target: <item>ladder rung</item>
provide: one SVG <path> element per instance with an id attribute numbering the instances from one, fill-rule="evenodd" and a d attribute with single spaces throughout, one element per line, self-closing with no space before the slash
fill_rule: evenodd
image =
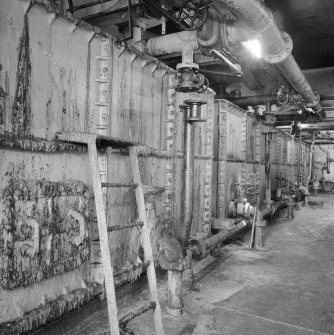
<path id="1" fill-rule="evenodd" d="M 132 183 L 102 183 L 102 187 L 119 188 L 134 188 L 138 186 L 138 184 Z"/>
<path id="2" fill-rule="evenodd" d="M 109 83 L 109 80 L 99 79 L 95 79 L 96 82 L 103 83 Z"/>
<path id="3" fill-rule="evenodd" d="M 141 263 L 133 264 L 130 268 L 121 270 L 114 273 L 114 277 L 122 276 L 123 275 L 131 272 L 136 270 L 140 268 L 143 269 L 147 268 L 150 264 L 150 261 L 148 261 Z"/>
<path id="4" fill-rule="evenodd" d="M 139 222 L 132 223 L 125 225 L 116 225 L 107 227 L 107 231 L 110 232 L 116 231 L 119 230 L 127 229 L 137 227 L 141 227 L 145 224 L 141 221 L 137 221 Z"/>
<path id="5" fill-rule="evenodd" d="M 107 102 L 102 102 L 96 101 L 94 104 L 98 106 L 107 106 L 110 104 Z"/>
<path id="6" fill-rule="evenodd" d="M 146 194 L 156 194 L 165 192 L 165 188 L 164 187 L 160 187 L 148 185 L 142 185 L 143 187 L 143 192 Z"/>
<path id="7" fill-rule="evenodd" d="M 156 305 L 156 302 L 153 301 L 148 304 L 149 305 L 144 306 L 133 312 L 131 312 L 124 316 L 119 320 L 119 325 L 122 329 L 123 328 L 127 325 L 127 323 L 139 316 L 143 314 L 152 309 L 155 309 Z"/>
<path id="8" fill-rule="evenodd" d="M 101 60 L 109 60 L 110 58 L 106 56 L 96 56 L 96 59 Z"/>

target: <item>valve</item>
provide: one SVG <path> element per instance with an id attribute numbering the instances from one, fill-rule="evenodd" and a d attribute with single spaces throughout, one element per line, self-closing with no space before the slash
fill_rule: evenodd
<path id="1" fill-rule="evenodd" d="M 295 137 L 299 137 L 299 136 L 301 132 L 301 130 L 299 125 L 296 120 L 295 122 L 294 120 L 294 122 L 291 127 L 291 130 L 290 135 L 294 135 Z"/>
<path id="2" fill-rule="evenodd" d="M 208 14 L 208 9 L 207 2 L 202 0 L 189 0 L 184 2 L 178 14 L 178 21 L 181 27 L 189 27 L 183 29 L 187 30 L 197 30 L 203 25 L 207 18 Z"/>
<path id="3" fill-rule="evenodd" d="M 198 64 L 192 63 L 179 63 L 176 68 L 178 72 L 177 76 L 177 80 L 176 91 L 185 93 L 190 92 L 204 93 L 207 89 L 209 87 L 209 83 L 208 79 L 199 73 L 199 68 Z"/>
<path id="4" fill-rule="evenodd" d="M 265 125 L 270 126 L 274 126 L 274 123 L 275 125 L 277 119 L 276 118 L 273 112 L 269 111 L 266 111 L 264 116 L 265 120 L 264 119 Z"/>

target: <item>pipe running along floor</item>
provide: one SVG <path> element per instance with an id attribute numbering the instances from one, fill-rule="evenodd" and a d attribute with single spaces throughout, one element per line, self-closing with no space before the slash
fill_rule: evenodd
<path id="1" fill-rule="evenodd" d="M 295 212 L 295 219 L 288 221 L 278 220 L 265 227 L 265 251 L 247 251 L 248 243 L 245 238 L 243 243 L 226 246 L 219 252 L 220 256 L 197 274 L 199 291 L 189 291 L 186 284 L 184 291 L 185 313 L 179 317 L 164 315 L 165 333 L 171 335 L 219 335 L 285 335 L 334 334 L 334 296 L 333 292 L 334 276 L 334 208 L 326 209 L 307 207 Z M 108 334 L 108 322 L 105 302 L 95 301 L 40 330 L 34 334 L 63 335 Z M 127 296 L 122 295 L 120 302 L 122 314 L 143 304 L 147 296 L 147 289 L 139 282 L 129 288 Z M 130 323 L 130 328 L 134 330 L 136 335 L 147 335 L 154 334 L 152 313 L 148 312 Z M 167 302 L 167 286 L 165 280 L 160 280 L 160 291 L 163 311 Z"/>

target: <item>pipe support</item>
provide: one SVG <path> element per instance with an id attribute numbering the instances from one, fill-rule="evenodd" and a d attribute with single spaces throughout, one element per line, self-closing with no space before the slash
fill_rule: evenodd
<path id="1" fill-rule="evenodd" d="M 183 313 L 182 289 L 182 285 L 183 271 L 177 271 L 169 270 L 168 273 L 168 305 L 166 309 L 169 314 L 174 315 L 182 315 Z"/>

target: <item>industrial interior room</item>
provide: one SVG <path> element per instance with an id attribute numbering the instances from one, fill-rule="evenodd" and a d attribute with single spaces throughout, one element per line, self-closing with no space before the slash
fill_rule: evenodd
<path id="1" fill-rule="evenodd" d="M 95 335 L 291 335 L 334 334 L 334 217 L 334 1 L 328 0 L 0 0 L 0 334 Z"/>

